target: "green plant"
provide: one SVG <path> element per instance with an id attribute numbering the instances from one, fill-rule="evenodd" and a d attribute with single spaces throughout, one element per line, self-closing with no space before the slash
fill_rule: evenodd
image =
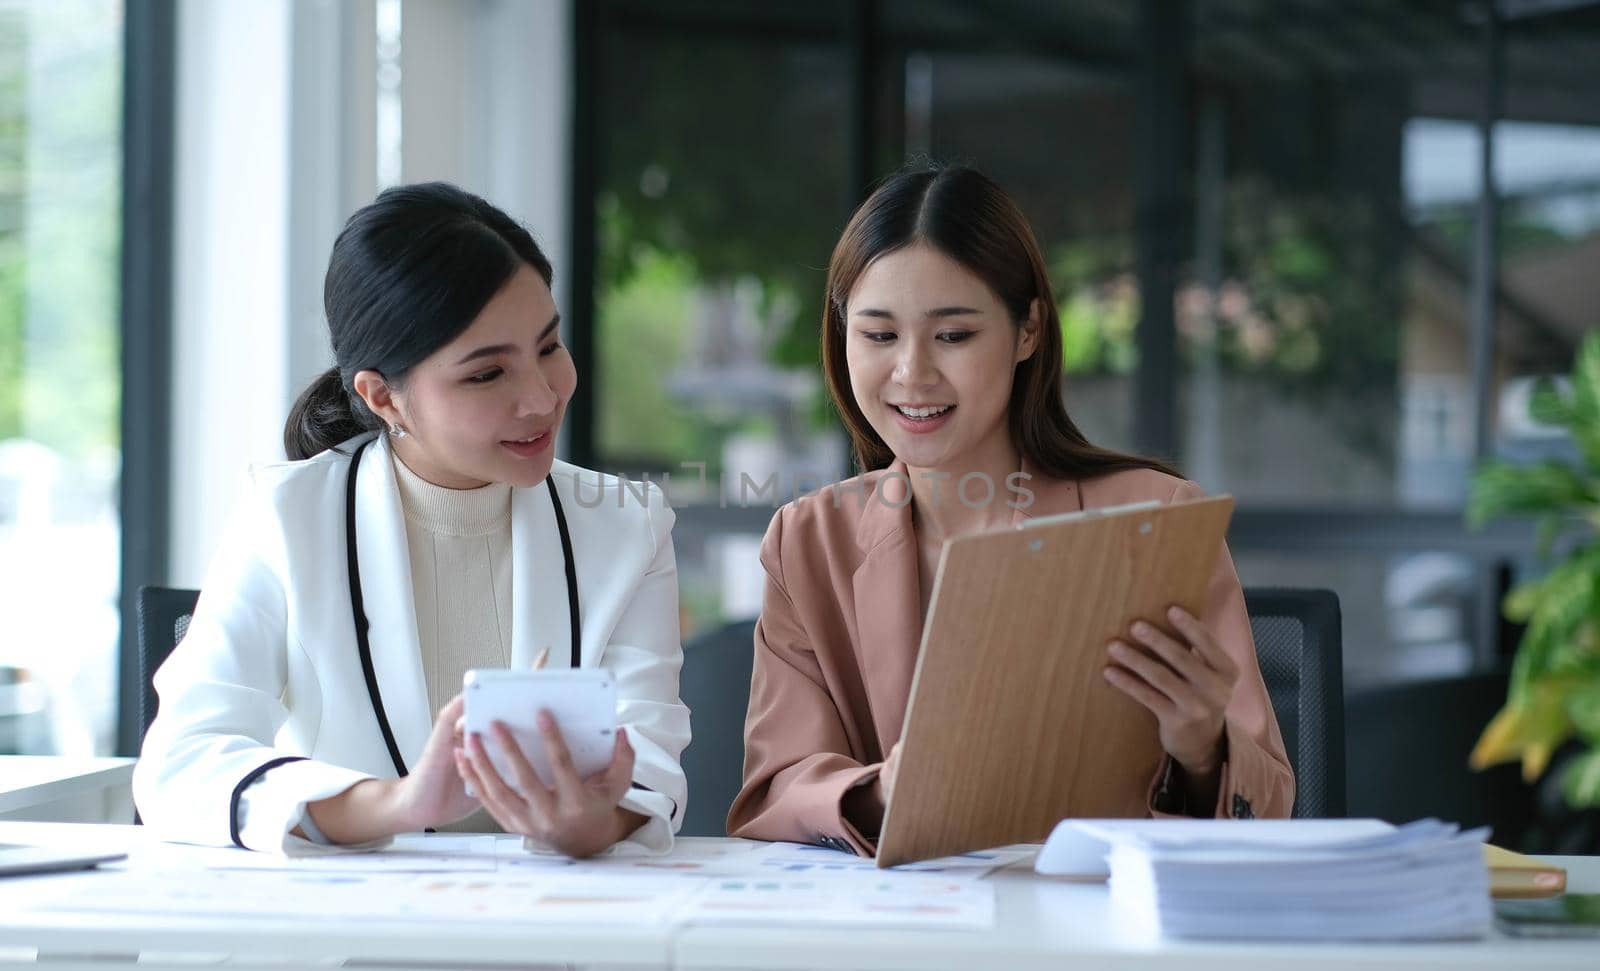
<path id="1" fill-rule="evenodd" d="M 1569 387 L 1563 389 L 1546 379 L 1531 396 L 1530 411 L 1540 423 L 1565 427 L 1577 449 L 1578 464 L 1552 460 L 1522 467 L 1497 462 L 1484 465 L 1474 476 L 1468 508 L 1469 523 L 1476 527 L 1499 515 L 1516 514 L 1540 517 L 1539 552 L 1546 559 L 1559 542 L 1564 554 L 1543 577 L 1519 585 L 1506 596 L 1502 609 L 1508 619 L 1527 624 L 1513 664 L 1507 703 L 1483 731 L 1470 759 L 1474 769 L 1520 758 L 1525 778 L 1532 782 L 1542 776 L 1556 748 L 1574 737 L 1587 749 L 1567 767 L 1560 782 L 1566 799 L 1575 808 L 1600 807 L 1600 331 L 1591 331 L 1580 347 Z"/>

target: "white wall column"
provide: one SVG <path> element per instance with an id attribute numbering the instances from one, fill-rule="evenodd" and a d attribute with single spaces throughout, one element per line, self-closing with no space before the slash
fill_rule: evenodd
<path id="1" fill-rule="evenodd" d="M 249 463 L 282 459 L 281 432 L 290 405 L 310 379 L 332 363 L 322 307 L 322 281 L 332 243 L 349 214 L 376 194 L 374 0 L 180 0 L 173 342 L 174 363 L 172 584 L 198 586 Z"/>
<path id="2" fill-rule="evenodd" d="M 555 266 L 557 304 L 564 308 L 569 266 L 567 247 L 571 113 L 571 13 L 569 0 L 404 0 L 401 56 L 403 116 L 402 178 L 406 182 L 445 180 L 483 196 L 529 228 Z"/>
<path id="3" fill-rule="evenodd" d="M 571 118 L 571 8 L 569 0 L 473 0 L 478 11 L 470 35 L 468 102 L 473 108 L 467 138 L 467 180 L 530 229 L 555 268 L 557 305 L 566 310 L 571 266 L 569 256 Z"/>
<path id="4" fill-rule="evenodd" d="M 351 213 L 374 198 L 377 190 L 376 151 L 376 106 L 377 102 L 375 0 L 293 0 L 289 130 L 289 174 L 288 294 L 286 400 L 291 403 L 313 378 L 333 364 L 322 300 L 322 286 L 333 241 Z"/>
<path id="5" fill-rule="evenodd" d="M 290 6 L 282 0 L 181 0 L 178 6 L 178 75 L 176 117 L 173 314 L 172 583 L 198 586 L 247 462 L 279 456 L 287 366 L 285 334 L 288 300 L 288 132 L 291 30 Z"/>
<path id="6" fill-rule="evenodd" d="M 249 463 L 282 459 L 281 430 L 292 401 L 313 377 L 332 363 L 322 305 L 322 282 L 333 240 L 350 214 L 377 194 L 377 43 L 376 0 L 179 0 L 174 305 L 173 531 L 171 584 L 198 586 Z M 565 306 L 570 88 L 570 0 L 403 0 L 401 43 L 402 180 L 446 179 L 483 195 L 529 226 L 556 266 L 558 303 Z"/>

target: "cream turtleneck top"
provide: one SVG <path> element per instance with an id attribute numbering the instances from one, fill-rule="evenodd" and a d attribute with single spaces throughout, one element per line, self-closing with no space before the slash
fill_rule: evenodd
<path id="1" fill-rule="evenodd" d="M 415 474 L 396 456 L 394 464 L 405 519 L 418 635 L 430 709 L 436 711 L 461 690 L 463 674 L 473 668 L 508 668 L 511 649 L 511 485 L 494 483 L 472 490 L 454 490 L 435 485 Z"/>
<path id="2" fill-rule="evenodd" d="M 464 673 L 472 668 L 504 668 L 510 666 L 512 626 L 511 485 L 495 482 L 473 490 L 456 490 L 435 485 L 418 476 L 396 455 L 393 461 L 405 520 L 418 636 L 430 710 L 436 712 L 461 690 Z M 439 828 L 446 831 L 497 832 L 501 827 L 481 808 L 463 820 Z"/>

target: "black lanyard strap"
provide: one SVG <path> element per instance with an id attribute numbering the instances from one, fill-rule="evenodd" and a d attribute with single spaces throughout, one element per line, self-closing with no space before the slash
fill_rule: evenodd
<path id="1" fill-rule="evenodd" d="M 352 455 L 346 483 L 346 529 L 347 567 L 351 607 L 360 660 L 369 697 L 387 749 L 398 776 L 408 776 L 408 769 L 400 752 L 382 701 L 368 639 L 369 622 L 364 607 L 357 546 L 356 500 L 357 472 L 362 454 L 371 443 L 371 439 L 358 446 Z M 570 667 L 581 667 L 580 603 L 577 589 L 575 560 L 567 522 L 554 483 L 546 479 L 561 542 L 568 596 L 570 633 Z"/>
<path id="2" fill-rule="evenodd" d="M 400 752 L 383 704 L 372 658 L 368 636 L 369 622 L 365 612 L 357 547 L 356 496 L 357 486 L 357 472 L 362 454 L 371 440 L 361 443 L 353 453 L 347 478 L 346 517 L 347 566 L 352 613 L 360 660 L 370 700 L 388 752 L 399 777 L 408 776 L 408 769 Z"/>
<path id="3" fill-rule="evenodd" d="M 569 605 L 570 667 L 574 669 L 581 667 L 581 648 L 580 603 L 575 574 L 575 562 L 567 523 L 559 497 L 552 481 L 547 477 L 548 489 L 562 546 Z"/>

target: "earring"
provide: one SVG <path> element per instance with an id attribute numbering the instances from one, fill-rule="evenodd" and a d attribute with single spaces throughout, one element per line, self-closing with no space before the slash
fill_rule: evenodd
<path id="1" fill-rule="evenodd" d="M 408 432 L 399 424 L 397 423 L 389 428 L 389 433 L 392 438 L 398 440 L 406 437 Z"/>

